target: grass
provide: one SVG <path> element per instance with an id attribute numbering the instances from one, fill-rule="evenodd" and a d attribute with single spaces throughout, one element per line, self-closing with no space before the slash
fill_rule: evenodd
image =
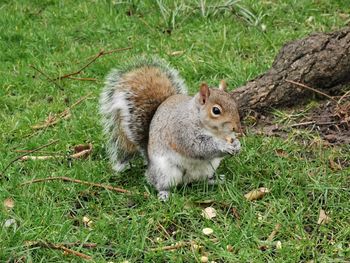
<path id="1" fill-rule="evenodd" d="M 349 146 L 335 148 L 323 146 L 316 134 L 308 134 L 295 130 L 286 140 L 250 134 L 242 140 L 243 149 L 241 155 L 225 160 L 218 172 L 226 175 L 227 183 L 214 187 L 201 183 L 175 189 L 171 200 L 165 204 L 158 201 L 154 189 L 147 184 L 143 176 L 144 168 L 139 161 L 134 164 L 133 169 L 121 174 L 113 174 L 107 159 L 98 113 L 98 97 L 103 85 L 103 79 L 111 68 L 116 67 L 136 54 L 156 54 L 166 59 L 182 73 L 193 95 L 202 81 L 215 85 L 224 77 L 233 88 L 266 71 L 283 44 L 316 31 L 327 31 L 339 29 L 349 22 L 349 6 L 345 0 L 329 1 L 324 0 L 314 1 L 220 1 L 141 1 L 24 1 L 2 1 L 0 5 L 0 47 L 0 87 L 0 171 L 19 154 L 13 150 L 35 148 L 57 138 L 59 142 L 44 151 L 67 154 L 74 145 L 91 142 L 95 148 L 89 159 L 79 160 L 62 159 L 43 161 L 14 162 L 0 180 L 0 262 L 80 262 L 84 260 L 57 250 L 26 246 L 27 240 L 57 243 L 76 242 L 92 242 L 98 244 L 95 249 L 73 248 L 91 256 L 97 262 L 200 262 L 201 253 L 185 247 L 172 251 L 152 251 L 153 248 L 191 240 L 202 246 L 210 261 L 226 262 L 345 262 L 350 259 L 349 197 L 350 183 L 349 168 L 333 171 L 328 163 L 331 158 L 349 164 Z M 55 182 L 19 186 L 25 181 L 49 176 L 65 176 L 88 181 L 119 186 L 137 192 L 149 191 L 152 196 L 147 199 L 136 195 L 131 197 L 78 184 Z M 97 82 L 80 81 L 67 79 L 52 83 L 30 66 L 34 66 L 52 78 L 77 70 L 102 49 L 110 50 L 129 46 L 133 49 L 103 56 L 78 76 L 96 78 Z M 59 113 L 90 91 L 93 95 L 72 110 L 72 116 L 52 127 L 34 132 L 31 126 L 44 121 L 50 113 Z M 215 204 L 218 216 L 211 221 L 201 216 L 201 208 L 196 201 L 213 200 L 226 203 L 228 207 Z M 243 197 L 246 192 L 261 186 L 269 188 L 271 192 L 259 201 L 249 202 Z M 276 249 L 273 244 L 261 249 L 263 244 L 278 222 L 282 226 L 273 241 L 281 241 L 282 249 Z M 323 225 L 317 224 L 320 209 L 324 209 L 331 218 L 331 222 Z M 6 210 L 2 203 L 9 196 L 15 203 L 14 208 Z M 309 145 L 300 144 L 296 138 L 305 137 L 315 142 Z M 214 230 L 212 237 L 203 236 L 202 231 L 207 226 Z M 92 227 L 86 227 L 83 222 L 84 215 L 92 220 Z M 13 219 L 17 222 L 9 227 L 4 227 L 7 219 Z M 241 216 L 236 219 L 231 210 L 232 206 Z M 227 251 L 226 245 L 233 245 L 233 252 Z"/>

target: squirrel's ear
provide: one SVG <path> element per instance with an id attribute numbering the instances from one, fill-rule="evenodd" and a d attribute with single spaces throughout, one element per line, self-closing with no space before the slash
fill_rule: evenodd
<path id="1" fill-rule="evenodd" d="M 200 87 L 199 95 L 200 93 L 199 100 L 200 104 L 204 105 L 207 101 L 209 97 L 210 93 L 208 85 L 206 83 L 202 83 Z"/>
<path id="2" fill-rule="evenodd" d="M 219 90 L 226 91 L 227 91 L 227 85 L 225 80 L 221 80 L 219 86 Z"/>

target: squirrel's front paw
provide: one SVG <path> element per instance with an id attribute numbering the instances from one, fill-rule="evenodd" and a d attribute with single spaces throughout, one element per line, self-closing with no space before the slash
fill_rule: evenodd
<path id="1" fill-rule="evenodd" d="M 236 154 L 240 151 L 241 145 L 238 139 L 234 139 L 232 143 L 227 143 L 226 148 L 226 152 L 231 155 Z"/>

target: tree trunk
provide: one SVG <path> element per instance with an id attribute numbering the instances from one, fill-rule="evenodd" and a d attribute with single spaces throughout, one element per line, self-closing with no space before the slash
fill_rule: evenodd
<path id="1" fill-rule="evenodd" d="M 276 57 L 270 69 L 264 74 L 249 82 L 243 86 L 232 91 L 232 95 L 236 98 L 240 106 L 240 113 L 244 116 L 249 110 L 262 111 L 271 107 L 290 106 L 304 101 L 312 96 L 313 92 L 309 90 L 288 82 L 285 80 L 290 80 L 307 85 L 325 93 L 331 94 L 339 87 L 350 82 L 350 27 L 336 32 L 328 33 L 321 33 L 313 34 L 303 39 L 290 42 L 284 46 Z"/>

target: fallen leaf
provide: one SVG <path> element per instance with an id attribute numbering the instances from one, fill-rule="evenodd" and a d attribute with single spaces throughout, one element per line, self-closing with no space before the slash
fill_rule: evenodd
<path id="1" fill-rule="evenodd" d="M 208 219 L 212 219 L 212 218 L 216 217 L 216 210 L 212 207 L 208 207 L 202 210 L 202 214 L 201 214 L 204 218 Z"/>
<path id="2" fill-rule="evenodd" d="M 9 210 L 13 208 L 15 204 L 14 200 L 11 198 L 6 198 L 3 203 L 5 207 L 5 208 Z"/>
<path id="3" fill-rule="evenodd" d="M 323 209 L 320 209 L 319 218 L 317 222 L 317 224 L 322 225 L 320 224 L 325 224 L 329 223 L 331 219 L 326 213 Z"/>
<path id="4" fill-rule="evenodd" d="M 214 232 L 213 229 L 209 228 L 205 228 L 202 230 L 203 234 L 208 235 L 210 235 Z"/>
<path id="5" fill-rule="evenodd" d="M 261 188 L 254 190 L 253 190 L 243 196 L 249 201 L 252 201 L 260 199 L 263 197 L 264 197 L 265 194 L 269 192 L 269 189 L 265 188 L 266 187 L 261 187 Z"/>

